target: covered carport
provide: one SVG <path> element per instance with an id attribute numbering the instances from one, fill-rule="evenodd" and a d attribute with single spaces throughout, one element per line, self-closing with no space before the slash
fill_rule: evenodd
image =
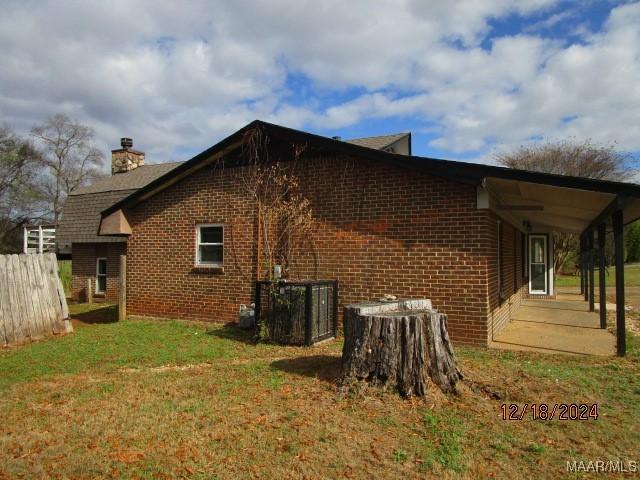
<path id="1" fill-rule="evenodd" d="M 478 207 L 490 209 L 531 238 L 547 235 L 551 244 L 553 232 L 575 233 L 580 239 L 580 266 L 581 287 L 579 291 L 558 291 L 553 286 L 553 272 L 543 274 L 551 277 L 547 290 L 532 290 L 532 279 L 538 276 L 537 264 L 530 260 L 539 244 L 527 244 L 532 248 L 527 253 L 529 291 L 519 308 L 512 314 L 511 321 L 491 343 L 500 348 L 535 349 L 581 353 L 595 353 L 606 354 L 610 350 L 623 357 L 626 351 L 624 265 L 624 226 L 640 217 L 640 189 L 638 185 L 524 171 L 502 171 L 496 176 L 486 176 L 478 190 Z M 615 299 L 616 335 L 614 340 L 607 330 L 605 243 L 606 235 L 612 235 L 615 253 L 616 291 Z M 596 313 L 595 280 L 596 264 L 599 276 L 599 313 Z M 545 267 L 549 271 L 548 263 L 541 263 L 539 272 Z M 574 348 L 584 344 L 586 348 Z"/>

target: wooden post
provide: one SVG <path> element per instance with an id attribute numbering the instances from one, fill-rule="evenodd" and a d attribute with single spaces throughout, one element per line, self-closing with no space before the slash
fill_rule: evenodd
<path id="1" fill-rule="evenodd" d="M 600 320 L 600 327 L 605 330 L 607 326 L 606 297 L 606 264 L 605 260 L 606 230 L 606 223 L 601 223 L 598 227 L 598 241 L 599 263 L 599 298 Z"/>
<path id="2" fill-rule="evenodd" d="M 87 298 L 87 303 L 92 304 L 93 299 L 92 288 L 92 278 L 87 278 L 86 294 Z"/>
<path id="3" fill-rule="evenodd" d="M 41 224 L 38 228 L 39 235 L 38 248 L 38 252 L 36 253 L 42 254 L 43 252 L 43 230 Z"/>
<path id="4" fill-rule="evenodd" d="M 126 304 L 127 295 L 126 290 L 126 255 L 120 255 L 120 278 L 119 301 L 119 305 L 118 309 L 119 315 L 118 320 L 122 321 L 126 320 L 127 315 Z"/>
<path id="5" fill-rule="evenodd" d="M 625 308 L 624 264 L 624 246 L 623 223 L 623 215 L 622 210 L 616 210 L 613 214 L 613 224 L 615 255 L 616 279 L 616 318 L 617 356 L 624 356 L 626 352 Z"/>
<path id="6" fill-rule="evenodd" d="M 593 229 L 588 232 L 588 246 L 589 250 L 588 254 L 589 262 L 589 311 L 594 313 L 595 309 L 595 271 L 594 273 L 595 265 L 595 252 L 594 231 Z"/>

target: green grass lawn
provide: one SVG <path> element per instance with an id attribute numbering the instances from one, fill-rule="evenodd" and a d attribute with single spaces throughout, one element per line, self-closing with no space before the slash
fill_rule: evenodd
<path id="1" fill-rule="evenodd" d="M 71 272 L 72 260 L 59 260 L 58 262 L 59 272 L 60 278 L 65 292 L 68 297 L 71 293 L 71 287 L 72 279 Z"/>
<path id="2" fill-rule="evenodd" d="M 340 341 L 308 349 L 251 343 L 249 335 L 235 328 L 174 321 L 129 320 L 114 323 L 116 310 L 109 305 L 72 305 L 77 330 L 71 335 L 0 352 L 0 478 L 433 478 L 567 478 L 566 460 L 636 459 L 640 442 L 640 345 L 636 336 L 628 335 L 629 354 L 625 359 L 558 356 L 467 348 L 456 349 L 466 379 L 458 396 L 446 396 L 436 391 L 426 400 L 403 400 L 395 392 L 375 389 L 339 400 L 335 392 L 340 365 Z M 600 417 L 587 421 L 532 420 L 508 421 L 501 420 L 502 403 L 598 403 Z"/>
<path id="3" fill-rule="evenodd" d="M 627 264 L 624 269 L 625 273 L 625 285 L 632 287 L 640 287 L 640 264 Z M 557 286 L 569 286 L 580 287 L 580 276 L 578 275 L 573 276 L 567 275 L 557 275 L 555 281 Z M 616 285 L 615 276 L 615 267 L 611 266 L 606 268 L 606 285 L 612 287 Z M 594 285 L 599 285 L 599 269 L 596 268 L 594 278 Z"/>

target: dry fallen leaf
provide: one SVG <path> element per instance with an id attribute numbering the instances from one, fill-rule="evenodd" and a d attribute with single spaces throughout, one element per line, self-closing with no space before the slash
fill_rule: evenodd
<path id="1" fill-rule="evenodd" d="M 134 463 L 143 459 L 144 459 L 144 452 L 135 450 L 130 450 L 128 451 L 121 451 L 115 452 L 111 454 L 111 458 L 120 462 L 129 464 L 130 463 Z"/>

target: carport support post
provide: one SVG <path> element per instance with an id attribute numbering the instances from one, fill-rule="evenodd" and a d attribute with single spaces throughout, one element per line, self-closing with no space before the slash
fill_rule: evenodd
<path id="1" fill-rule="evenodd" d="M 581 234 L 579 241 L 579 265 L 580 269 L 579 273 L 580 277 L 580 294 L 584 294 L 585 287 L 584 283 L 584 263 L 583 259 L 584 253 L 584 238 Z"/>
<path id="2" fill-rule="evenodd" d="M 624 356 L 626 352 L 625 307 L 624 266 L 624 247 L 623 224 L 623 213 L 621 209 L 617 209 L 612 215 L 615 253 L 616 281 L 616 322 L 617 356 Z"/>
<path id="3" fill-rule="evenodd" d="M 595 266 L 595 253 L 594 230 L 590 229 L 587 235 L 588 241 L 588 254 L 589 290 L 588 294 L 589 298 L 589 311 L 594 313 L 595 309 L 595 285 L 594 287 L 595 274 L 594 270 Z"/>
<path id="4" fill-rule="evenodd" d="M 606 223 L 602 223 L 598 225 L 598 236 L 599 280 L 599 299 L 600 321 L 600 326 L 602 329 L 606 329 L 607 323 L 606 300 L 606 283 L 605 285 L 606 277 L 605 247 L 606 241 Z"/>
<path id="5" fill-rule="evenodd" d="M 582 253 L 581 257 L 582 261 L 582 272 L 584 280 L 584 290 L 583 292 L 585 301 L 588 301 L 589 288 L 588 267 L 588 252 L 587 239 L 586 234 L 583 234 L 582 241 Z"/>

